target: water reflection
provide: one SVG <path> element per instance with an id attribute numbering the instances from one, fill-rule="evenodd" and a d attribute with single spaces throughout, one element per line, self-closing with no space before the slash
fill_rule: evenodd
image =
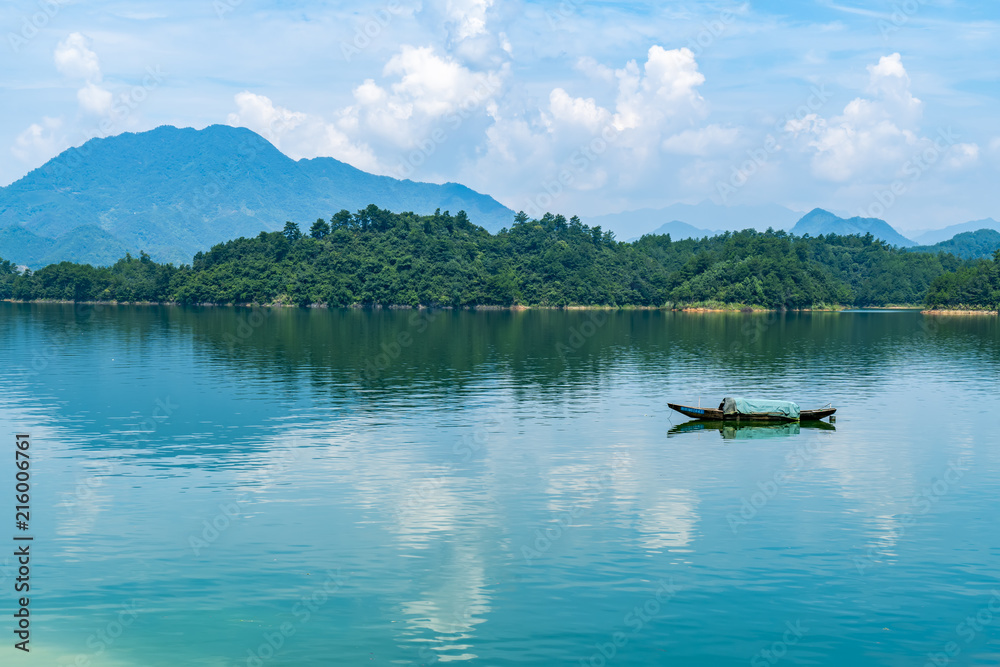
<path id="1" fill-rule="evenodd" d="M 649 597 L 652 581 L 678 579 L 682 593 L 616 655 L 615 666 L 741 664 L 796 619 L 817 630 L 789 654 L 788 663 L 873 665 L 934 651 L 953 638 L 955 624 L 976 608 L 974 586 L 993 579 L 999 545 L 990 504 L 1000 493 L 1000 451 L 992 441 L 1000 347 L 997 319 L 926 322 L 920 314 L 693 314 L 610 311 L 589 337 L 579 336 L 589 313 L 547 311 L 512 313 L 336 311 L 154 308 L 108 308 L 85 321 L 63 306 L 0 304 L 0 357 L 14 373 L 0 401 L 0 423 L 27 424 L 47 455 L 39 460 L 39 507 L 53 508 L 39 530 L 55 559 L 47 568 L 48 626 L 75 655 L 101 623 L 93 612 L 139 596 L 155 601 L 157 611 L 113 645 L 128 665 L 245 664 L 246 651 L 280 628 L 320 571 L 341 567 L 350 580 L 284 644 L 272 664 L 429 664 L 457 659 L 487 665 L 564 664 L 586 656 L 629 627 L 626 614 Z M 836 402 L 839 424 L 669 423 L 665 396 L 757 393 L 762 389 L 812 405 Z M 206 523 L 237 502 L 240 514 L 213 537 Z M 193 551 L 192 534 L 210 543 Z"/>
<path id="2" fill-rule="evenodd" d="M 487 587 L 486 565 L 478 543 L 468 539 L 451 540 L 438 556 L 440 565 L 426 575 L 420 585 L 421 591 L 420 598 L 402 603 L 401 610 L 407 626 L 404 637 L 418 647 L 419 663 L 431 664 L 435 662 L 464 661 L 479 657 L 473 652 L 475 643 L 474 630 L 477 625 L 484 623 L 491 608 Z"/>
<path id="3" fill-rule="evenodd" d="M 821 421 L 812 421 L 777 423 L 769 423 L 765 422 L 753 424 L 743 423 L 739 424 L 729 421 L 692 420 L 672 427 L 668 432 L 668 437 L 675 437 L 683 434 L 702 433 L 712 431 L 718 431 L 724 440 L 748 440 L 787 437 L 799 435 L 802 430 L 836 432 L 836 427 L 832 424 Z"/>

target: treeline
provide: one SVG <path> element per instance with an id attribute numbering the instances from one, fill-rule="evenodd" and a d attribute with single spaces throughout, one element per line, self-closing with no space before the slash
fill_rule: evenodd
<path id="1" fill-rule="evenodd" d="M 630 244 L 617 241 L 611 232 L 551 213 L 534 220 L 519 212 L 510 228 L 493 235 L 471 223 L 465 213 L 396 214 L 373 205 L 356 213 L 341 211 L 328 220 L 319 219 L 305 230 L 290 222 L 283 231 L 232 240 L 195 256 L 190 266 L 175 267 L 151 261 L 147 255 L 127 256 L 108 268 L 64 262 L 20 275 L 9 262 L 0 263 L 0 298 L 201 303 L 270 303 L 347 305 L 482 306 L 541 305 L 672 306 L 738 304 L 778 308 L 800 308 L 834 304 L 860 306 L 922 303 L 933 282 L 945 273 L 979 269 L 949 254 L 904 253 L 870 236 L 795 237 L 779 230 L 728 232 L 708 239 L 672 241 L 668 235 L 648 235 Z"/>
<path id="2" fill-rule="evenodd" d="M 931 284 L 926 301 L 932 308 L 977 309 L 1000 310 L 1000 250 L 995 250 L 992 260 L 979 260 L 938 276 Z"/>

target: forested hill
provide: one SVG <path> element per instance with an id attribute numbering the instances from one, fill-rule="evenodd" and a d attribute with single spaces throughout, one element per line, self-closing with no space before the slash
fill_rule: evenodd
<path id="1" fill-rule="evenodd" d="M 980 229 L 980 230 L 956 234 L 953 238 L 928 246 L 916 246 L 907 249 L 913 252 L 946 252 L 967 259 L 988 259 L 993 257 L 995 252 L 1000 248 L 1000 232 L 990 229 Z"/>
<path id="2" fill-rule="evenodd" d="M 346 211 L 302 228 L 290 222 L 283 232 L 262 232 L 257 237 L 235 239 L 196 255 L 191 266 L 176 267 L 154 262 L 148 256 L 126 257 L 107 269 L 63 262 L 20 276 L 9 263 L 0 263 L 1 298 L 138 301 L 174 301 L 184 303 L 277 303 L 346 305 L 361 304 L 449 306 L 573 305 L 664 306 L 740 304 L 779 308 L 800 308 L 832 304 L 867 306 L 922 303 L 932 280 L 968 265 L 951 255 L 903 252 L 869 236 L 796 237 L 780 231 L 724 233 L 709 239 L 672 241 L 669 235 L 648 235 L 632 243 L 618 242 L 610 232 L 550 213 L 535 221 L 520 213 L 511 227 L 493 235 L 471 223 L 465 213 L 398 214 L 372 206 L 353 214 Z"/>
<path id="3" fill-rule="evenodd" d="M 981 309 L 1000 310 L 1000 248 L 994 252 L 992 260 L 981 259 L 962 266 L 957 271 L 944 273 L 933 281 L 926 302 L 934 308 L 965 309 Z"/>

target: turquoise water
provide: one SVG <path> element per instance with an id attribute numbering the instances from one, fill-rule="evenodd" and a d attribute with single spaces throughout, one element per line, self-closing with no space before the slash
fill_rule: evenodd
<path id="1" fill-rule="evenodd" d="M 927 318 L 918 313 L 698 314 L 647 312 L 458 312 L 195 309 L 0 304 L 0 353 L 6 385 L 0 396 L 0 491 L 13 515 L 13 434 L 28 430 L 33 438 L 32 653 L 14 652 L 9 629 L 14 608 L 10 557 L 0 559 L 5 665 L 423 665 L 449 661 L 473 665 L 995 665 L 1000 663 L 1000 450 L 997 433 L 1000 328 L 995 318 Z M 840 408 L 833 427 L 739 428 L 693 424 L 666 409 L 666 401 L 714 405 L 726 394 L 760 395 Z"/>

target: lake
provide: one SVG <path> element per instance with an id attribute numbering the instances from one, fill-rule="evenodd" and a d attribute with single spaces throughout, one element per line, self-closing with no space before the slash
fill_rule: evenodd
<path id="1" fill-rule="evenodd" d="M 12 649 L 13 549 L 0 556 L 6 665 L 286 666 L 467 664 L 472 665 L 995 665 L 1000 663 L 1000 448 L 997 433 L 1000 330 L 996 317 L 926 317 L 915 311 L 760 314 L 639 311 L 448 311 L 113 307 L 1 303 L 0 310 L 2 493 L 13 515 L 14 433 L 30 432 L 32 457 L 31 657 Z M 666 408 L 667 401 L 715 406 L 728 394 L 793 399 L 806 409 L 832 403 L 839 409 L 833 427 L 703 428 Z M 15 534 L 12 515 L 0 540 Z"/>

